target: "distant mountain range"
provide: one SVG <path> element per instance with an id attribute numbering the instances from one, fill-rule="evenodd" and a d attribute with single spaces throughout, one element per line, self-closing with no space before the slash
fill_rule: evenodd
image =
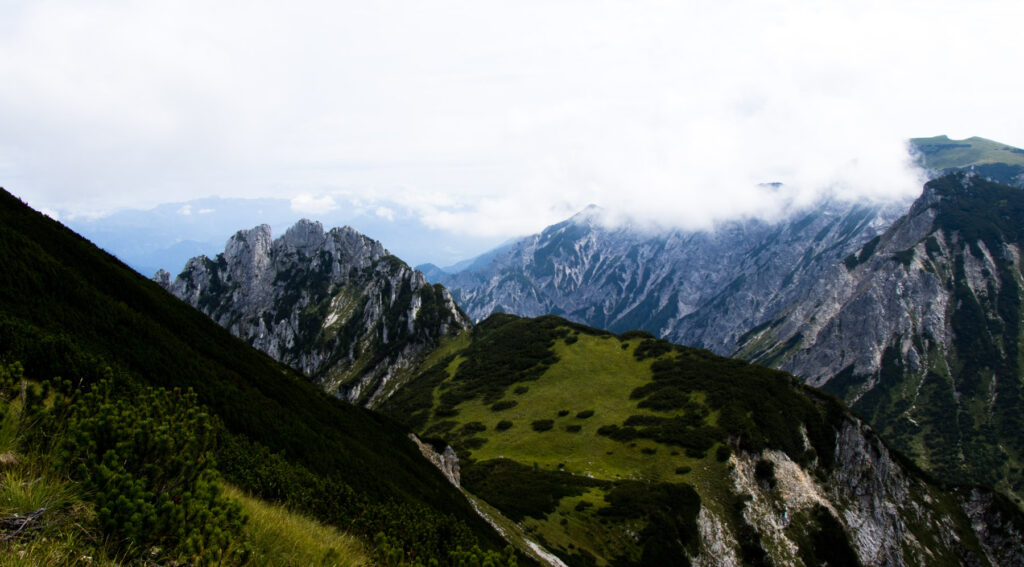
<path id="1" fill-rule="evenodd" d="M 641 328 L 678 343 L 706 346 L 718 352 L 728 352 L 742 333 L 778 312 L 829 269 L 887 227 L 904 211 L 904 207 L 825 201 L 776 224 L 756 219 L 724 222 L 713 230 L 653 232 L 628 226 L 605 228 L 600 209 L 592 208 L 496 254 L 485 266 L 442 277 L 439 281 L 451 290 L 458 304 L 475 320 L 497 311 L 532 316 L 551 313 L 617 332 Z"/>

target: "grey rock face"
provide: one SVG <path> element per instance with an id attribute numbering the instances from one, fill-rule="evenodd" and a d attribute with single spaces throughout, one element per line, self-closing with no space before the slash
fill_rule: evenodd
<path id="1" fill-rule="evenodd" d="M 643 329 L 674 342 L 703 347 L 721 354 L 731 353 L 743 333 L 777 314 L 842 259 L 888 227 L 905 209 L 905 205 L 884 206 L 828 201 L 800 212 L 777 224 L 756 220 L 726 222 L 712 231 L 675 231 L 654 233 L 630 227 L 603 228 L 592 209 L 525 239 L 495 257 L 486 267 L 441 278 L 460 304 L 475 320 L 499 311 L 530 317 L 550 313 L 616 332 Z"/>
<path id="2" fill-rule="evenodd" d="M 1024 538 L 1021 525 L 1014 523 L 1008 511 L 1012 504 L 1001 500 L 1000 496 L 984 490 L 972 489 L 967 495 L 961 498 L 963 507 L 971 520 L 986 559 L 993 565 L 1024 565 L 1024 551 L 1021 544 Z"/>
<path id="3" fill-rule="evenodd" d="M 815 515 L 830 515 L 846 535 L 859 564 L 866 566 L 977 565 L 1005 566 L 1019 565 L 1024 543 L 1015 524 L 1022 516 L 990 490 L 974 489 L 943 490 L 909 472 L 868 426 L 856 419 L 845 419 L 836 438 L 835 466 L 829 469 L 800 466 L 781 451 L 767 451 L 758 455 L 741 453 L 731 457 L 730 466 L 734 492 L 744 500 L 743 518 L 759 535 L 760 541 L 777 565 L 802 565 L 807 564 L 807 529 L 822 529 Z M 714 530 L 714 518 L 703 509 L 706 538 L 725 550 L 737 544 L 720 528 Z M 773 466 L 773 486 L 768 487 L 756 479 L 756 462 L 769 461 Z"/>
<path id="4" fill-rule="evenodd" d="M 1024 438 L 1022 383 L 1020 306 L 1022 299 L 1021 226 L 1024 192 L 961 174 L 931 181 L 910 211 L 878 239 L 835 266 L 791 303 L 778 317 L 742 336 L 735 355 L 786 370 L 844 399 L 869 420 L 896 447 L 914 457 L 924 467 L 948 481 L 980 483 L 1020 492 L 1023 476 L 1020 469 Z"/>
<path id="5" fill-rule="evenodd" d="M 441 339 L 467 329 L 470 323 L 443 287 L 429 285 L 421 275 L 387 252 L 382 245 L 347 227 L 325 231 L 320 223 L 302 220 L 275 241 L 267 224 L 236 233 L 216 258 L 199 257 L 191 259 L 172 283 L 169 276 L 155 278 L 173 294 L 201 310 L 230 331 L 272 357 L 320 381 L 324 388 L 355 402 L 374 406 L 393 392 L 412 369 Z"/>

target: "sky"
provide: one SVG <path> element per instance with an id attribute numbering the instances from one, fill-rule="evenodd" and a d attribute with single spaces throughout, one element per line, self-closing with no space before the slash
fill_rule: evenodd
<path id="1" fill-rule="evenodd" d="M 0 1 L 0 185 L 53 216 L 99 218 L 114 211 L 203 198 L 274 197 L 288 199 L 293 212 L 314 215 L 356 206 L 392 223 L 410 219 L 439 232 L 491 240 L 536 232 L 594 203 L 619 215 L 667 226 L 700 227 L 728 218 L 777 215 L 787 207 L 825 194 L 893 200 L 920 193 L 921 175 L 907 164 L 906 138 L 944 134 L 957 138 L 978 135 L 1024 148 L 1024 121 L 1020 113 L 1023 1 L 601 1 L 220 1 Z"/>

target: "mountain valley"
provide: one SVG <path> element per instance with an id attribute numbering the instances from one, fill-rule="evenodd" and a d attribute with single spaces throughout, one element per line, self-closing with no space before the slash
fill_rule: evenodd
<path id="1" fill-rule="evenodd" d="M 914 141 L 933 176 L 916 202 L 884 204 L 826 199 L 782 221 L 743 220 L 720 224 L 715 230 L 657 233 L 628 226 L 606 227 L 597 207 L 464 265 L 456 275 L 434 269 L 435 284 L 356 230 L 300 221 L 275 240 L 266 224 L 235 233 L 217 257 L 196 256 L 175 276 L 161 270 L 152 282 L 6 193 L 2 199 L 0 309 L 0 473 L 63 478 L 79 503 L 56 509 L 83 522 L 90 536 L 67 545 L 133 563 L 149 552 L 168 564 L 259 563 L 265 539 L 250 527 L 260 506 L 280 505 L 351 537 L 350 561 L 336 561 L 330 549 L 316 548 L 327 564 L 422 565 L 1024 565 L 1021 328 L 1023 198 L 1017 151 L 986 139 Z M 155 510 L 193 500 L 211 511 L 186 538 L 165 527 Z M 63 516 L 40 512 L 48 537 L 71 537 L 57 530 Z M 168 432 L 163 459 L 146 439 L 150 428 Z M 40 539 L 25 535 L 7 548 L 36 553 Z M 187 483 L 190 495 L 158 500 L 173 482 Z M 181 459 L 203 463 L 194 477 L 180 472 Z M 0 534 L 8 518 L 33 510 L 0 508 Z"/>

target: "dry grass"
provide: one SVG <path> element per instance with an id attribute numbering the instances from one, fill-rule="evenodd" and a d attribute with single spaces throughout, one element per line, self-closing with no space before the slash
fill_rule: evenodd
<path id="1" fill-rule="evenodd" d="M 288 510 L 282 506 L 270 504 L 247 495 L 236 487 L 224 486 L 225 495 L 239 502 L 249 519 L 245 529 L 254 551 L 250 564 L 272 566 L 313 566 L 352 567 L 370 565 L 370 556 L 360 540 L 337 529 Z"/>

